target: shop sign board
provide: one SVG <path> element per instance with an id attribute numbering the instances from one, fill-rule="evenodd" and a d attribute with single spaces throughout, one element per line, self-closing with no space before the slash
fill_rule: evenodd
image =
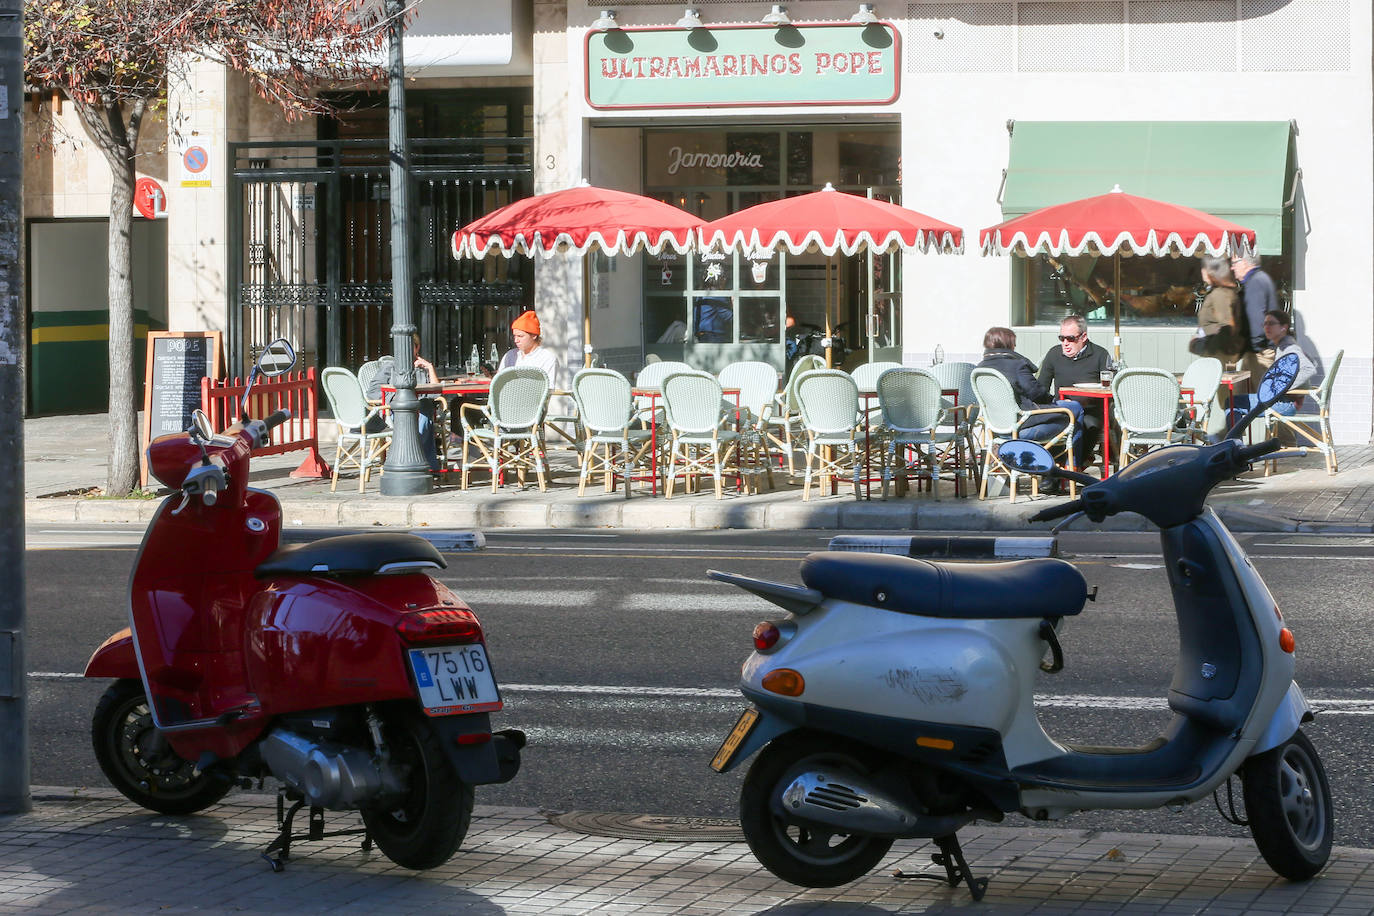
<path id="1" fill-rule="evenodd" d="M 603 110 L 659 108 L 827 105 L 884 105 L 898 98 L 900 69 L 899 36 L 893 24 L 880 22 L 871 24 L 851 23 L 808 24 L 781 26 L 753 24 L 707 28 L 620 28 L 588 31 L 585 44 L 586 100 L 592 108 Z"/>

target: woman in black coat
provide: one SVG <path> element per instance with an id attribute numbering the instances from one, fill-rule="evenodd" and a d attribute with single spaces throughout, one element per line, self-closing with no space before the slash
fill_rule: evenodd
<path id="1" fill-rule="evenodd" d="M 1074 414 L 1075 467 L 1081 468 L 1082 408 L 1077 402 L 1068 400 L 1054 401 L 1049 389 L 1038 380 L 1035 366 L 1028 358 L 1015 351 L 1016 335 L 1010 328 L 992 327 L 984 334 L 984 357 L 977 367 L 994 369 L 1008 379 L 1021 409 L 1028 410 L 1049 406 L 1069 408 Z M 1069 423 L 1063 414 L 1048 414 L 1031 418 L 1019 428 L 1018 437 L 1035 441 L 1045 441 L 1057 434 Z"/>

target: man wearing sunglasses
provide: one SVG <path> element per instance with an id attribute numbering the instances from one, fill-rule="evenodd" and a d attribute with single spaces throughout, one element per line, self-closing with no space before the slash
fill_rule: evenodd
<path id="1" fill-rule="evenodd" d="M 1089 340 L 1087 322 L 1082 316 L 1072 315 L 1061 320 L 1058 337 L 1059 346 L 1051 348 L 1042 361 L 1038 376 L 1041 384 L 1057 393 L 1059 389 L 1079 384 L 1097 384 L 1100 380 L 1100 373 L 1109 367 L 1112 358 L 1107 350 Z M 1088 399 L 1076 399 L 1084 408 L 1082 422 L 1084 429 L 1082 448 L 1084 456 L 1091 455 L 1102 434 L 1102 422 L 1100 406 L 1094 401 L 1090 403 Z"/>

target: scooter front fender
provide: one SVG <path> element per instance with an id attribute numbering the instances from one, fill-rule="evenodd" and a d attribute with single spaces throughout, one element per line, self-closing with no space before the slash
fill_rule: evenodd
<path id="1" fill-rule="evenodd" d="M 1297 731 L 1301 724 L 1312 719 L 1314 715 L 1312 708 L 1297 684 L 1293 682 L 1264 730 L 1258 737 L 1250 755 L 1257 755 L 1278 746 L 1288 740 Z"/>
<path id="2" fill-rule="evenodd" d="M 93 653 L 84 671 L 84 677 L 91 678 L 141 679 L 137 662 L 131 630 L 126 627 L 107 638 Z"/>

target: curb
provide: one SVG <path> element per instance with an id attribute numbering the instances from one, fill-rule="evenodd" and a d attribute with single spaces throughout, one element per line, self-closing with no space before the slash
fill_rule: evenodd
<path id="1" fill-rule="evenodd" d="M 611 498 L 553 502 L 500 497 L 480 503 L 371 497 L 364 499 L 287 499 L 282 505 L 284 528 L 327 527 L 599 529 L 750 530 L 849 530 L 1011 532 L 1022 535 L 1047 532 L 1053 524 L 1027 521 L 1042 505 L 1028 500 L 859 502 L 853 501 L 744 503 L 707 501 L 685 498 L 675 501 Z M 68 498 L 27 498 L 23 514 L 27 523 L 70 524 L 148 524 L 161 502 L 157 500 L 99 500 Z M 1374 525 L 1294 520 L 1223 503 L 1214 508 L 1232 531 L 1247 533 L 1374 534 Z M 1152 530 L 1150 524 L 1140 515 L 1121 513 L 1096 526 L 1078 518 L 1066 530 L 1127 532 Z"/>

